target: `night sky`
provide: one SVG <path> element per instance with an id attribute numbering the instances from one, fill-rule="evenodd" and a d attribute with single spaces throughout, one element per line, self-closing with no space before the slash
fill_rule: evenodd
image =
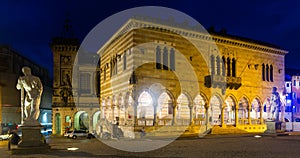
<path id="1" fill-rule="evenodd" d="M 105 3 L 94 0 L 79 1 L 63 0 L 40 1 L 26 0 L 7 0 L 1 1 L 0 10 L 0 45 L 7 44 L 22 54 L 39 64 L 49 69 L 52 74 L 52 55 L 49 45 L 52 37 L 62 35 L 64 22 L 68 14 L 75 38 L 76 36 L 82 41 L 89 32 L 100 22 L 106 18 L 118 12 L 135 7 L 146 6 L 162 6 L 178 10 L 192 17 L 205 27 L 214 26 L 217 31 L 221 29 L 226 29 L 228 34 L 236 35 L 253 39 L 277 45 L 290 52 L 286 57 L 286 67 L 300 69 L 300 63 L 298 60 L 300 56 L 300 22 L 300 1 L 283 1 L 265 0 L 262 2 L 258 0 L 248 1 L 226 1 L 222 0 L 218 1 L 211 0 L 207 1 L 195 2 L 171 0 L 151 0 L 146 1 L 132 0 L 105 1 Z"/>

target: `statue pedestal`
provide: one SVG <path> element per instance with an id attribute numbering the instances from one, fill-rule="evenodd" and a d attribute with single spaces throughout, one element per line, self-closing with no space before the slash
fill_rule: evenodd
<path id="1" fill-rule="evenodd" d="M 282 122 L 276 122 L 270 121 L 266 121 L 267 129 L 265 132 L 266 133 L 277 133 L 277 131 L 281 131 L 282 129 L 281 130 Z"/>
<path id="2" fill-rule="evenodd" d="M 24 149 L 33 150 L 37 148 L 40 149 L 49 149 L 50 147 L 47 143 L 46 145 L 46 141 L 41 133 L 41 128 L 42 130 L 43 126 L 39 124 L 36 120 L 28 120 L 21 126 L 20 127 L 22 131 L 22 139 L 20 143 L 18 144 L 18 148 L 16 149 Z"/>

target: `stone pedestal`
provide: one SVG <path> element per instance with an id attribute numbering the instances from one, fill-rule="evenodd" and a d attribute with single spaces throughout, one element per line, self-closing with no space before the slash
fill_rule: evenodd
<path id="1" fill-rule="evenodd" d="M 265 133 L 276 133 L 276 123 L 275 122 L 267 121 L 265 122 L 267 126 L 267 131 L 266 129 Z"/>
<path id="2" fill-rule="evenodd" d="M 50 145 L 46 144 L 46 141 L 41 133 L 41 128 L 42 130 L 43 126 L 35 120 L 26 120 L 22 126 L 20 126 L 20 127 L 22 131 L 22 139 L 20 143 L 18 144 L 18 148 L 31 148 L 35 147 L 42 148 L 49 148 L 49 146 Z"/>
<path id="3" fill-rule="evenodd" d="M 277 121 L 279 122 L 270 122 L 272 121 L 268 122 L 269 121 L 266 122 L 267 128 L 266 133 L 274 133 L 282 131 L 282 122 Z"/>

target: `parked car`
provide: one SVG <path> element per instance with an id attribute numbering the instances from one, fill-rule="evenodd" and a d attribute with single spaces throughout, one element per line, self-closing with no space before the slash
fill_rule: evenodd
<path id="1" fill-rule="evenodd" d="M 68 137 L 73 139 L 77 139 L 77 137 L 88 137 L 88 132 L 85 130 L 75 130 L 71 133 L 70 133 Z"/>
<path id="2" fill-rule="evenodd" d="M 64 137 L 71 138 L 69 136 L 73 131 L 74 130 L 70 130 L 64 133 Z"/>
<path id="3" fill-rule="evenodd" d="M 5 135 L 0 135 L 0 141 L 7 140 L 10 138 L 10 134 L 3 134 Z"/>

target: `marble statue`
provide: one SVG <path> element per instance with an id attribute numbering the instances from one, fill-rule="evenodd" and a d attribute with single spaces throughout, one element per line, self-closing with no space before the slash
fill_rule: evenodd
<path id="1" fill-rule="evenodd" d="M 272 94 L 270 102 L 270 109 L 271 115 L 271 119 L 277 121 L 279 120 L 279 109 L 281 105 L 280 96 L 278 92 L 277 93 L 277 89 L 278 88 L 274 87 L 272 89 Z"/>
<path id="2" fill-rule="evenodd" d="M 37 120 L 39 116 L 40 112 L 39 108 L 41 99 L 41 97 L 43 90 L 43 86 L 38 76 L 33 76 L 31 73 L 31 69 L 28 67 L 23 67 L 22 70 L 24 76 L 19 77 L 18 80 L 16 87 L 19 90 L 21 90 L 21 111 L 22 113 L 21 118 L 23 123 L 23 117 L 25 113 L 25 121 L 28 120 Z"/>

